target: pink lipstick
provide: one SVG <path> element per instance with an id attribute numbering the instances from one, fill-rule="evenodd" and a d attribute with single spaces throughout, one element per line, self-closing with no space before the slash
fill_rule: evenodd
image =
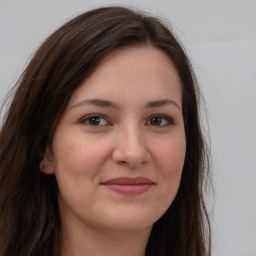
<path id="1" fill-rule="evenodd" d="M 154 182 L 147 178 L 143 177 L 129 178 L 131 177 L 119 177 L 102 182 L 101 184 L 105 186 L 109 189 L 118 193 L 129 195 L 135 195 L 143 193 L 149 190 L 154 184 Z"/>

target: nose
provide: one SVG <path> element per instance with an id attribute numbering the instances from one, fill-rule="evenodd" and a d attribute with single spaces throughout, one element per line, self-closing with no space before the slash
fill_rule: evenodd
<path id="1" fill-rule="evenodd" d="M 120 131 L 116 138 L 115 148 L 114 148 L 112 156 L 113 159 L 116 163 L 126 165 L 130 167 L 131 168 L 135 168 L 145 164 L 150 161 L 151 157 L 150 153 L 147 148 L 146 141 L 144 137 L 139 130 L 133 127 L 132 128 L 128 128 L 124 131 Z"/>

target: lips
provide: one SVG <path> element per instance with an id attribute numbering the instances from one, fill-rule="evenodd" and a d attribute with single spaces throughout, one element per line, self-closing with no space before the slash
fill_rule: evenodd
<path id="1" fill-rule="evenodd" d="M 118 193 L 129 195 L 135 195 L 144 193 L 150 189 L 154 184 L 154 182 L 147 178 L 143 177 L 138 177 L 134 178 L 128 177 L 121 177 L 117 178 L 111 179 L 101 183 L 101 185 L 105 186 L 109 189 Z"/>

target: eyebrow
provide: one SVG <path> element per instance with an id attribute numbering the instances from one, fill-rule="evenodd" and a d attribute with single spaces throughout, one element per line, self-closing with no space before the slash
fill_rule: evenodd
<path id="1" fill-rule="evenodd" d="M 146 104 L 146 108 L 152 108 L 159 107 L 167 105 L 172 105 L 176 106 L 180 111 L 181 107 L 180 108 L 179 104 L 172 100 L 166 99 L 161 99 L 163 100 L 150 101 Z"/>
<path id="2" fill-rule="evenodd" d="M 72 109 L 79 106 L 88 105 L 93 105 L 101 107 L 108 107 L 118 109 L 121 107 L 119 105 L 113 102 L 107 100 L 101 99 L 85 99 L 78 103 L 71 106 L 69 109 Z M 159 99 L 161 100 L 149 101 L 145 106 L 145 108 L 154 108 L 161 107 L 167 105 L 173 105 L 176 107 L 180 110 L 182 110 L 181 109 L 180 105 L 173 100 L 167 99 Z"/>
<path id="3" fill-rule="evenodd" d="M 73 105 L 73 106 L 70 107 L 70 109 L 80 106 L 87 105 L 93 105 L 103 107 L 109 107 L 119 109 L 119 106 L 113 102 L 107 100 L 99 99 L 85 99 L 78 103 Z"/>

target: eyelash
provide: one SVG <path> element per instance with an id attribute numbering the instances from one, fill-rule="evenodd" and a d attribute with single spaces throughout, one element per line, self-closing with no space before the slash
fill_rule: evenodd
<path id="1" fill-rule="evenodd" d="M 94 127 L 109 126 L 112 124 L 103 116 L 98 114 L 91 114 L 89 115 L 88 115 L 84 117 L 80 120 L 80 123 L 90 126 Z M 108 124 L 100 125 L 95 125 L 88 123 L 94 118 L 97 119 L 95 118 L 104 119 L 107 123 Z"/>
<path id="2" fill-rule="evenodd" d="M 156 125 L 156 127 L 163 127 L 170 126 L 175 124 L 173 119 L 165 115 L 157 114 L 152 116 L 151 116 L 147 122 L 148 123 L 154 119 L 155 118 L 160 118 L 161 120 L 161 124 L 164 119 L 166 122 L 166 124 L 164 125 Z M 155 125 L 150 124 L 153 126 Z"/>
<path id="3" fill-rule="evenodd" d="M 80 120 L 80 123 L 83 124 L 93 127 L 111 126 L 112 125 L 107 119 L 107 118 L 99 114 L 91 114 L 86 116 Z M 154 127 L 162 127 L 171 126 L 175 124 L 174 120 L 171 118 L 165 115 L 160 114 L 156 114 L 152 116 L 151 116 L 147 122 L 145 123 L 148 125 L 150 125 Z M 94 119 L 98 119 L 99 123 L 103 118 L 105 120 L 106 124 L 101 125 L 97 124 L 95 125 L 91 123 L 88 122 L 92 121 L 93 123 L 93 118 Z M 150 124 L 150 120 L 151 121 L 155 118 L 160 118 L 160 125 L 154 125 Z M 163 119 L 166 123 L 167 124 L 161 125 L 163 121 Z M 94 120 L 94 121 L 98 121 L 96 120 Z"/>

